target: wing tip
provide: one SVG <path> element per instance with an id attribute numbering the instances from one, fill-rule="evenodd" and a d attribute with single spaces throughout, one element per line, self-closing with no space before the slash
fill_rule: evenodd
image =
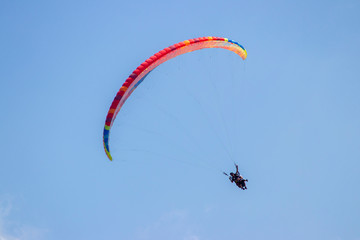
<path id="1" fill-rule="evenodd" d="M 106 154 L 109 160 L 112 161 L 113 160 L 111 155 L 110 152 L 107 151 L 107 149 L 105 149 Z"/>

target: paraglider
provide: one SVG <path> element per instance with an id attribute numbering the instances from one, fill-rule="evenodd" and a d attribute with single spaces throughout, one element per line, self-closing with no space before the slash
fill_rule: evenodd
<path id="1" fill-rule="evenodd" d="M 161 64 L 177 56 L 194 51 L 207 48 L 221 48 L 229 50 L 235 53 L 245 60 L 247 56 L 247 53 L 243 46 L 236 42 L 226 38 L 218 37 L 202 37 L 200 38 L 190 39 L 173 45 L 162 50 L 152 56 L 145 61 L 133 71 L 123 84 L 119 91 L 117 93 L 111 105 L 106 118 L 103 135 L 103 141 L 104 149 L 109 159 L 112 160 L 112 157 L 110 153 L 109 140 L 110 130 L 118 113 L 125 102 L 131 94 L 136 88 L 145 78 L 151 71 Z"/>
<path id="2" fill-rule="evenodd" d="M 243 176 L 241 176 L 238 169 L 238 165 L 236 164 L 235 163 L 236 171 L 235 173 L 231 172 L 230 175 L 230 177 L 228 174 L 224 172 L 223 173 L 227 176 L 229 176 L 229 179 L 233 184 L 234 181 L 236 185 L 243 190 L 245 190 L 247 189 L 246 182 L 248 182 L 248 179 L 243 178 Z"/>

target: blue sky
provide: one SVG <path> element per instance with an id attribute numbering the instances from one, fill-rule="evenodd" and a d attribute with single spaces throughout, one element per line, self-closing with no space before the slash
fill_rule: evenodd
<path id="1" fill-rule="evenodd" d="M 0 110 L 0 151 L 0 240 L 37 239 L 207 240 L 222 239 L 298 239 L 359 240 L 360 195 L 357 178 L 360 171 L 360 67 L 358 57 L 360 53 L 359 1 L 186 1 L 178 2 L 156 1 L 17 1 L 1 0 L 0 5 Z M 148 57 L 165 47 L 184 40 L 203 36 L 227 37 L 241 43 L 248 50 L 248 59 L 244 61 L 233 53 L 219 49 L 204 50 L 184 55 L 165 63 L 152 72 L 127 101 L 113 126 L 110 143 L 114 161 L 108 161 L 102 147 L 102 133 L 107 111 L 116 93 L 129 74 Z M 247 192 L 239 190 L 222 175 L 220 171 L 232 171 L 234 160 L 238 163 L 242 174 L 249 179 Z"/>

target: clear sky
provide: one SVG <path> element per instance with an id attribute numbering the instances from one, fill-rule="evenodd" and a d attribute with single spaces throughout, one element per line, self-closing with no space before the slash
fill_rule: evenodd
<path id="1" fill-rule="evenodd" d="M 61 240 L 66 239 L 176 240 L 261 239 L 360 240 L 360 192 L 359 187 L 360 161 L 360 4 L 359 0 L 247 1 L 120 1 L 104 0 L 22 1 L 0 0 L 0 9 L 0 236 L 0 240 L 31 239 Z M 108 161 L 102 146 L 102 133 L 106 114 L 116 93 L 129 74 L 148 57 L 167 46 L 188 39 L 203 36 L 227 37 L 241 43 L 249 51 L 246 62 L 234 53 L 220 49 L 208 49 L 184 55 L 165 63 L 152 72 L 127 101 L 115 122 L 111 133 L 110 146 L 115 161 Z M 242 174 L 249 179 L 247 192 L 240 190 L 220 172 L 234 170 L 233 161 L 238 163 Z"/>

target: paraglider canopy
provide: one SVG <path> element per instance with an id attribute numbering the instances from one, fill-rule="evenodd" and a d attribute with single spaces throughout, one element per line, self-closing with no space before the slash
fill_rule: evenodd
<path id="1" fill-rule="evenodd" d="M 247 53 L 243 46 L 236 42 L 226 38 L 216 37 L 200 37 L 202 38 L 189 39 L 170 46 L 158 52 L 146 60 L 132 72 L 126 80 L 116 95 L 107 114 L 103 135 L 103 143 L 105 151 L 109 159 L 112 160 L 112 157 L 110 153 L 109 140 L 110 130 L 117 115 L 123 105 L 127 99 L 136 88 L 154 68 L 155 68 L 166 61 L 182 54 L 206 48 L 221 48 L 229 50 L 239 55 L 242 59 L 246 60 Z"/>

